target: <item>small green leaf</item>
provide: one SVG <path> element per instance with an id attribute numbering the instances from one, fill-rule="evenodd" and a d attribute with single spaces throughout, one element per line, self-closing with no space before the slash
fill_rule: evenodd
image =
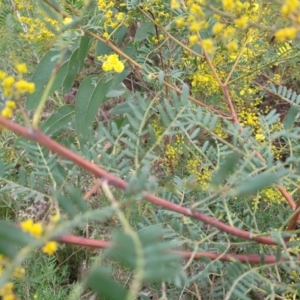
<path id="1" fill-rule="evenodd" d="M 69 61 L 68 66 L 68 70 L 64 80 L 63 87 L 63 92 L 64 94 L 69 92 L 72 87 L 74 82 L 77 75 L 83 67 L 84 65 L 84 61 L 88 52 L 90 45 L 91 37 L 87 35 L 84 36 L 80 38 L 79 46 L 72 54 Z"/>
<path id="2" fill-rule="evenodd" d="M 95 53 L 96 59 L 98 55 L 99 56 L 102 56 L 107 55 L 113 52 L 111 48 L 106 44 L 101 41 L 97 41 L 96 49 Z"/>
<path id="3" fill-rule="evenodd" d="M 265 172 L 249 178 L 249 179 L 242 183 L 240 185 L 236 190 L 236 195 L 245 195 L 257 192 L 263 188 L 270 186 L 275 183 L 275 182 L 289 173 L 289 170 L 282 170 L 276 173 Z"/>
<path id="4" fill-rule="evenodd" d="M 187 84 L 183 84 L 182 90 L 182 94 L 181 97 L 184 102 L 186 102 L 188 100 L 189 94 L 189 86 Z"/>
<path id="5" fill-rule="evenodd" d="M 86 136 L 88 128 L 92 125 L 95 117 L 101 104 L 106 100 L 107 100 L 106 95 L 109 89 L 112 85 L 114 81 L 111 79 L 105 82 L 104 78 L 99 75 L 91 75 L 84 80 L 79 87 L 78 92 L 76 96 L 75 109 L 75 123 L 76 131 L 78 135 Z"/>
<path id="6" fill-rule="evenodd" d="M 78 208 L 80 212 L 85 212 L 89 209 L 88 208 L 86 201 L 82 198 L 81 193 L 79 190 L 74 187 L 68 186 L 66 189 L 71 200 L 74 205 Z"/>
<path id="7" fill-rule="evenodd" d="M 78 59 L 78 57 L 79 49 L 76 49 L 72 54 L 68 64 L 68 68 L 67 73 L 64 79 L 63 88 L 63 92 L 64 94 L 68 93 L 71 89 L 73 85 L 75 79 L 79 71 L 80 67 L 80 63 Z"/>
<path id="8" fill-rule="evenodd" d="M 117 97 L 118 97 L 124 94 L 125 93 L 125 89 L 121 90 L 110 90 L 106 95 L 106 97 L 110 98 Z"/>
<path id="9" fill-rule="evenodd" d="M 143 22 L 139 28 L 138 26 L 135 37 L 135 42 L 141 41 L 148 38 L 150 35 L 155 33 L 155 28 L 152 22 L 145 22 L 144 24 Z"/>
<path id="10" fill-rule="evenodd" d="M 238 154 L 239 153 L 232 153 L 225 158 L 225 162 L 222 164 L 221 165 L 217 171 L 213 174 L 211 182 L 212 185 L 219 185 L 223 183 L 226 178 L 228 178 L 228 175 L 234 171 L 234 168 L 238 162 L 240 157 Z"/>
<path id="11" fill-rule="evenodd" d="M 26 109 L 35 109 L 38 105 L 41 98 L 44 92 L 44 88 L 50 79 L 52 75 L 53 70 L 58 60 L 52 58 L 60 55 L 58 52 L 49 51 L 44 56 L 36 69 L 31 81 L 35 83 L 35 93 L 27 95 L 26 104 Z M 55 81 L 50 91 L 50 95 L 51 94 L 62 86 L 65 77 L 67 73 L 68 67 L 68 60 L 72 52 L 68 52 L 64 58 L 62 63 L 56 75 Z"/>
<path id="12" fill-rule="evenodd" d="M 158 74 L 159 84 L 161 86 L 162 86 L 164 82 L 164 78 L 165 74 L 164 71 L 160 70 Z"/>
<path id="13" fill-rule="evenodd" d="M 70 105 L 65 105 L 61 107 L 60 107 L 57 112 L 50 116 L 41 126 L 41 130 L 49 136 L 53 135 L 53 134 L 64 127 L 70 122 L 74 115 L 74 107 Z"/>
<path id="14" fill-rule="evenodd" d="M 296 106 L 294 105 L 292 105 L 287 114 L 284 120 L 284 127 L 285 129 L 289 129 L 292 128 L 293 125 L 297 116 L 298 112 L 298 110 Z"/>
<path id="15" fill-rule="evenodd" d="M 0 177 L 4 177 L 5 175 L 5 165 L 2 159 L 0 157 Z"/>
<path id="16" fill-rule="evenodd" d="M 25 186 L 26 184 L 26 173 L 24 168 L 22 167 L 20 167 L 19 170 L 19 181 L 18 179 L 19 184 Z"/>
<path id="17" fill-rule="evenodd" d="M 70 218 L 74 217 L 79 213 L 78 209 L 77 209 L 69 198 L 58 191 L 56 191 L 55 190 L 54 195 L 58 202 L 60 208 L 67 213 Z"/>

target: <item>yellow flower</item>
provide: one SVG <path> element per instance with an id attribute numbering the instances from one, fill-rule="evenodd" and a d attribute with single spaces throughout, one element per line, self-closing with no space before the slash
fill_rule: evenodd
<path id="1" fill-rule="evenodd" d="M 225 30 L 224 28 L 223 35 L 225 38 L 229 38 L 231 36 L 235 33 L 235 29 L 232 27 L 227 27 Z"/>
<path id="2" fill-rule="evenodd" d="M 212 29 L 213 34 L 217 35 L 220 34 L 224 27 L 224 24 L 218 23 L 214 24 L 214 25 Z"/>
<path id="3" fill-rule="evenodd" d="M 113 70 L 118 73 L 122 72 L 124 69 L 124 65 L 119 59 L 118 55 L 116 54 L 111 54 L 113 55 L 105 56 L 105 60 L 102 66 L 102 69 L 105 71 L 111 71 Z"/>
<path id="4" fill-rule="evenodd" d="M 227 45 L 227 49 L 231 52 L 237 51 L 238 49 L 238 47 L 237 42 L 233 41 L 231 43 L 230 41 Z"/>
<path id="5" fill-rule="evenodd" d="M 4 296 L 3 295 L 3 300 L 15 300 L 16 299 L 14 295 L 15 294 L 9 294 Z"/>
<path id="6" fill-rule="evenodd" d="M 276 40 L 280 42 L 284 42 L 285 40 L 294 39 L 295 39 L 297 33 L 297 29 L 293 27 L 287 27 L 285 28 L 279 29 L 275 34 L 275 36 Z"/>
<path id="7" fill-rule="evenodd" d="M 185 22 L 184 18 L 180 17 L 176 19 L 175 22 L 178 28 L 182 28 L 183 27 Z"/>
<path id="8" fill-rule="evenodd" d="M 124 64 L 120 61 L 118 61 L 114 66 L 114 68 L 115 72 L 120 73 L 124 70 Z"/>
<path id="9" fill-rule="evenodd" d="M 33 93 L 35 91 L 35 87 L 34 83 L 31 83 L 24 80 L 18 80 L 20 81 L 16 82 L 15 86 L 18 92 L 21 93 L 27 93 L 25 92 Z"/>
<path id="10" fill-rule="evenodd" d="M 7 100 L 9 101 L 6 101 L 6 107 L 10 108 L 11 109 L 16 109 L 17 105 L 16 107 L 16 102 L 11 100 Z"/>
<path id="11" fill-rule="evenodd" d="M 249 20 L 247 16 L 245 16 L 245 15 L 235 20 L 235 25 L 240 28 L 246 28 L 248 24 L 248 20 Z"/>
<path id="12" fill-rule="evenodd" d="M 8 88 L 12 87 L 12 86 L 15 82 L 15 81 L 14 77 L 10 76 L 8 77 L 7 77 L 3 80 L 2 84 L 3 88 Z"/>
<path id="13" fill-rule="evenodd" d="M 17 279 L 22 279 L 25 273 L 25 269 L 20 267 L 16 267 L 15 271 L 14 269 L 13 277 Z"/>
<path id="14" fill-rule="evenodd" d="M 193 44 L 197 43 L 198 39 L 198 36 L 196 35 L 190 35 L 189 37 L 189 41 L 191 45 L 195 45 Z"/>
<path id="15" fill-rule="evenodd" d="M 104 32 L 103 34 L 103 38 L 107 39 L 109 36 L 108 32 Z"/>
<path id="16" fill-rule="evenodd" d="M 179 4 L 178 0 L 171 0 L 171 9 L 175 9 L 173 10 L 178 9 L 180 8 L 180 4 Z"/>
<path id="17" fill-rule="evenodd" d="M 4 71 L 0 70 L 0 80 L 3 80 L 7 75 Z"/>
<path id="18" fill-rule="evenodd" d="M 124 18 L 124 13 L 120 12 L 116 15 L 116 19 L 119 21 L 122 21 Z"/>
<path id="19" fill-rule="evenodd" d="M 51 223 L 55 224 L 59 222 L 60 218 L 60 214 L 58 213 L 56 214 L 52 216 L 51 216 L 50 220 L 51 218 Z"/>
<path id="20" fill-rule="evenodd" d="M 49 242 L 47 242 L 42 249 L 44 253 L 48 254 L 49 255 L 53 255 L 56 250 L 57 250 L 58 246 L 57 242 L 51 241 Z"/>
<path id="21" fill-rule="evenodd" d="M 113 15 L 113 11 L 109 10 L 104 14 L 106 15 L 104 15 L 106 19 L 110 19 Z"/>
<path id="22" fill-rule="evenodd" d="M 204 39 L 202 42 L 202 47 L 206 50 L 208 54 L 212 54 L 214 51 L 214 44 L 212 39 Z"/>
<path id="23" fill-rule="evenodd" d="M 23 74 L 28 72 L 27 67 L 25 63 L 21 64 L 17 64 L 16 67 L 16 68 L 19 73 L 23 73 Z"/>
<path id="24" fill-rule="evenodd" d="M 223 0 L 222 2 L 224 10 L 231 10 L 233 9 L 235 5 L 233 0 Z"/>
<path id="25" fill-rule="evenodd" d="M 265 140 L 265 136 L 264 135 L 259 133 L 258 135 L 257 133 L 255 137 L 257 141 L 261 141 Z"/>
<path id="26" fill-rule="evenodd" d="M 67 18 L 64 18 L 62 23 L 65 25 L 72 23 L 73 19 L 69 17 L 65 17 Z"/>
<path id="27" fill-rule="evenodd" d="M 12 294 L 13 287 L 13 283 L 11 282 L 9 282 L 5 284 L 0 290 L 0 295 L 2 296 Z"/>
<path id="28" fill-rule="evenodd" d="M 194 3 L 191 5 L 190 12 L 193 14 L 197 17 L 200 18 L 204 17 L 205 15 L 200 5 L 199 5 L 195 3 Z"/>
<path id="29" fill-rule="evenodd" d="M 3 117 L 8 119 L 12 117 L 13 116 L 13 112 L 9 107 L 5 107 L 1 112 L 1 114 Z"/>
<path id="30" fill-rule="evenodd" d="M 38 222 L 39 223 L 34 223 L 32 219 L 28 219 L 28 220 L 21 222 L 21 227 L 23 231 L 28 232 L 35 237 L 41 237 L 43 232 L 42 224 Z"/>

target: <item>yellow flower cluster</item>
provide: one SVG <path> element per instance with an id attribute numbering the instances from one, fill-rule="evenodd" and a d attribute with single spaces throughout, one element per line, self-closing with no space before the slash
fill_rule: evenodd
<path id="1" fill-rule="evenodd" d="M 44 232 L 45 231 L 41 222 L 34 223 L 32 219 L 30 219 L 23 221 L 20 225 L 22 230 L 29 233 L 33 236 L 37 238 L 43 237 L 42 236 Z M 55 251 L 56 251 L 58 247 L 57 243 L 53 241 L 49 241 L 43 246 L 42 251 L 47 254 L 49 255 L 53 255 Z M 52 221 L 52 226 L 55 222 L 56 224 L 56 218 L 52 218 L 51 223 Z"/>
<path id="2" fill-rule="evenodd" d="M 152 122 L 151 124 L 155 133 L 157 139 L 162 135 L 164 131 L 164 127 L 159 118 L 160 117 L 155 117 Z"/>
<path id="3" fill-rule="evenodd" d="M 59 30 L 59 25 L 57 21 L 47 17 L 44 18 L 44 22 L 37 18 L 32 18 L 21 16 L 20 21 L 28 26 L 28 28 L 27 32 L 23 32 L 19 34 L 22 36 L 31 41 L 43 41 L 48 40 L 55 37 L 55 34 L 48 29 L 45 23 L 47 23 L 51 25 L 57 30 Z"/>
<path id="4" fill-rule="evenodd" d="M 124 13 L 117 10 L 115 6 L 115 2 L 111 1 L 102 0 L 98 0 L 97 2 L 98 10 L 102 12 L 104 16 L 103 21 L 104 19 L 103 25 L 103 29 L 104 27 L 105 31 L 102 36 L 106 39 L 108 39 L 110 35 L 107 31 L 111 28 L 114 29 L 122 25 L 122 24 L 127 25 L 125 18 L 126 17 Z"/>
<path id="5" fill-rule="evenodd" d="M 155 43 L 156 44 L 157 44 L 161 41 L 165 39 L 163 38 L 165 38 L 163 34 L 160 34 L 158 37 L 154 36 L 150 39 Z"/>
<path id="6" fill-rule="evenodd" d="M 14 284 L 13 283 L 13 282 L 8 282 L 1 288 L 0 289 L 0 296 L 2 300 L 13 300 L 17 299 L 13 291 Z M 17 279 L 21 279 L 23 278 L 25 273 L 25 269 L 21 267 L 16 267 L 14 270 L 13 274 L 13 278 Z M 0 255 L 0 277 L 3 272 L 5 267 L 9 262 L 9 260 L 2 255 Z"/>
<path id="7" fill-rule="evenodd" d="M 285 16 L 289 16 L 297 12 L 298 9 L 300 4 L 298 0 L 286 0 L 281 7 L 281 13 Z"/>
<path id="8" fill-rule="evenodd" d="M 124 70 L 124 66 L 123 62 L 119 60 L 119 56 L 116 54 L 113 54 L 109 55 L 105 55 L 104 57 L 100 56 L 97 57 L 98 60 L 103 60 L 102 69 L 107 72 L 112 71 L 116 71 L 114 72 L 120 73 Z"/>
<path id="9" fill-rule="evenodd" d="M 19 11 L 23 10 L 27 10 L 32 11 L 34 7 L 33 6 L 31 3 L 31 1 L 25 0 L 26 1 L 22 0 L 15 0 L 14 3 L 16 6 L 16 7 Z"/>
<path id="10" fill-rule="evenodd" d="M 175 160 L 176 156 L 176 148 L 173 146 L 169 144 L 166 145 L 165 154 L 166 158 L 170 160 Z"/>
<path id="11" fill-rule="evenodd" d="M 35 87 L 34 83 L 28 82 L 22 79 L 22 74 L 27 73 L 27 68 L 26 64 L 16 64 L 16 68 L 19 73 L 17 80 L 12 76 L 10 76 L 3 71 L 0 70 L 0 80 L 1 86 L 3 90 L 3 95 L 7 98 L 12 98 L 19 99 L 21 95 L 27 93 L 32 93 L 35 91 Z M 6 118 L 10 118 L 13 116 L 13 112 L 17 107 L 16 102 L 12 100 L 7 100 L 4 107 L 1 111 L 1 115 Z"/>
<path id="12" fill-rule="evenodd" d="M 199 161 L 195 159 L 189 159 L 187 162 L 187 169 L 189 173 L 195 175 L 200 186 L 203 191 L 205 191 L 208 189 L 211 178 L 212 172 L 210 168 L 206 167 L 201 168 L 201 165 Z"/>
<path id="13" fill-rule="evenodd" d="M 258 210 L 259 208 L 258 206 L 260 202 L 263 202 L 267 204 L 273 203 L 274 204 L 281 204 L 285 202 L 285 200 L 281 193 L 275 188 L 271 187 L 270 187 L 260 191 L 257 195 L 257 196 L 252 199 L 252 206 L 253 210 Z"/>

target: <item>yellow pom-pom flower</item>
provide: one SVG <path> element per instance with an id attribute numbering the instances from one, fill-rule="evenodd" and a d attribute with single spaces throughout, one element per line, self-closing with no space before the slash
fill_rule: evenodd
<path id="1" fill-rule="evenodd" d="M 49 255 L 53 255 L 56 250 L 57 250 L 58 246 L 57 242 L 51 241 L 49 242 L 48 242 L 44 245 L 42 249 L 44 253 L 48 254 Z"/>
<path id="2" fill-rule="evenodd" d="M 24 74 L 28 72 L 27 67 L 25 63 L 21 63 L 23 64 L 17 64 L 16 67 L 17 71 L 20 73 Z"/>

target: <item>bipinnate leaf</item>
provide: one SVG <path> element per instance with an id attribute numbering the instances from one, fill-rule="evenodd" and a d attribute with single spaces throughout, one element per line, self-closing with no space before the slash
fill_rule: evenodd
<path id="1" fill-rule="evenodd" d="M 142 245 L 143 259 L 145 264 L 144 271 L 144 280 L 154 282 L 156 281 L 167 280 L 174 277 L 181 271 L 180 260 L 180 256 L 170 253 L 171 243 L 161 241 L 162 237 L 168 232 L 159 225 L 155 225 L 144 228 L 137 232 L 140 241 Z M 112 257 L 122 262 L 126 266 L 134 270 L 137 268 L 137 252 L 132 237 L 125 233 L 120 231 L 115 231 L 112 238 L 113 242 L 113 246 L 107 250 L 106 254 L 108 257 Z"/>
<path id="2" fill-rule="evenodd" d="M 82 213 L 87 212 L 88 208 L 86 201 L 83 199 L 80 191 L 74 187 L 70 186 L 68 186 L 67 188 L 66 186 L 66 191 L 63 195 L 63 193 L 59 191 L 55 191 L 54 194 L 58 202 L 60 207 L 71 217 L 74 217 L 80 213 Z"/>
<path id="3" fill-rule="evenodd" d="M 90 274 L 88 276 L 87 280 L 87 284 L 90 288 L 96 292 L 98 296 L 105 297 L 106 300 L 123 300 L 127 299 L 127 291 L 110 276 L 110 273 L 108 269 L 104 267 L 100 266 L 98 266 L 91 270 Z"/>

